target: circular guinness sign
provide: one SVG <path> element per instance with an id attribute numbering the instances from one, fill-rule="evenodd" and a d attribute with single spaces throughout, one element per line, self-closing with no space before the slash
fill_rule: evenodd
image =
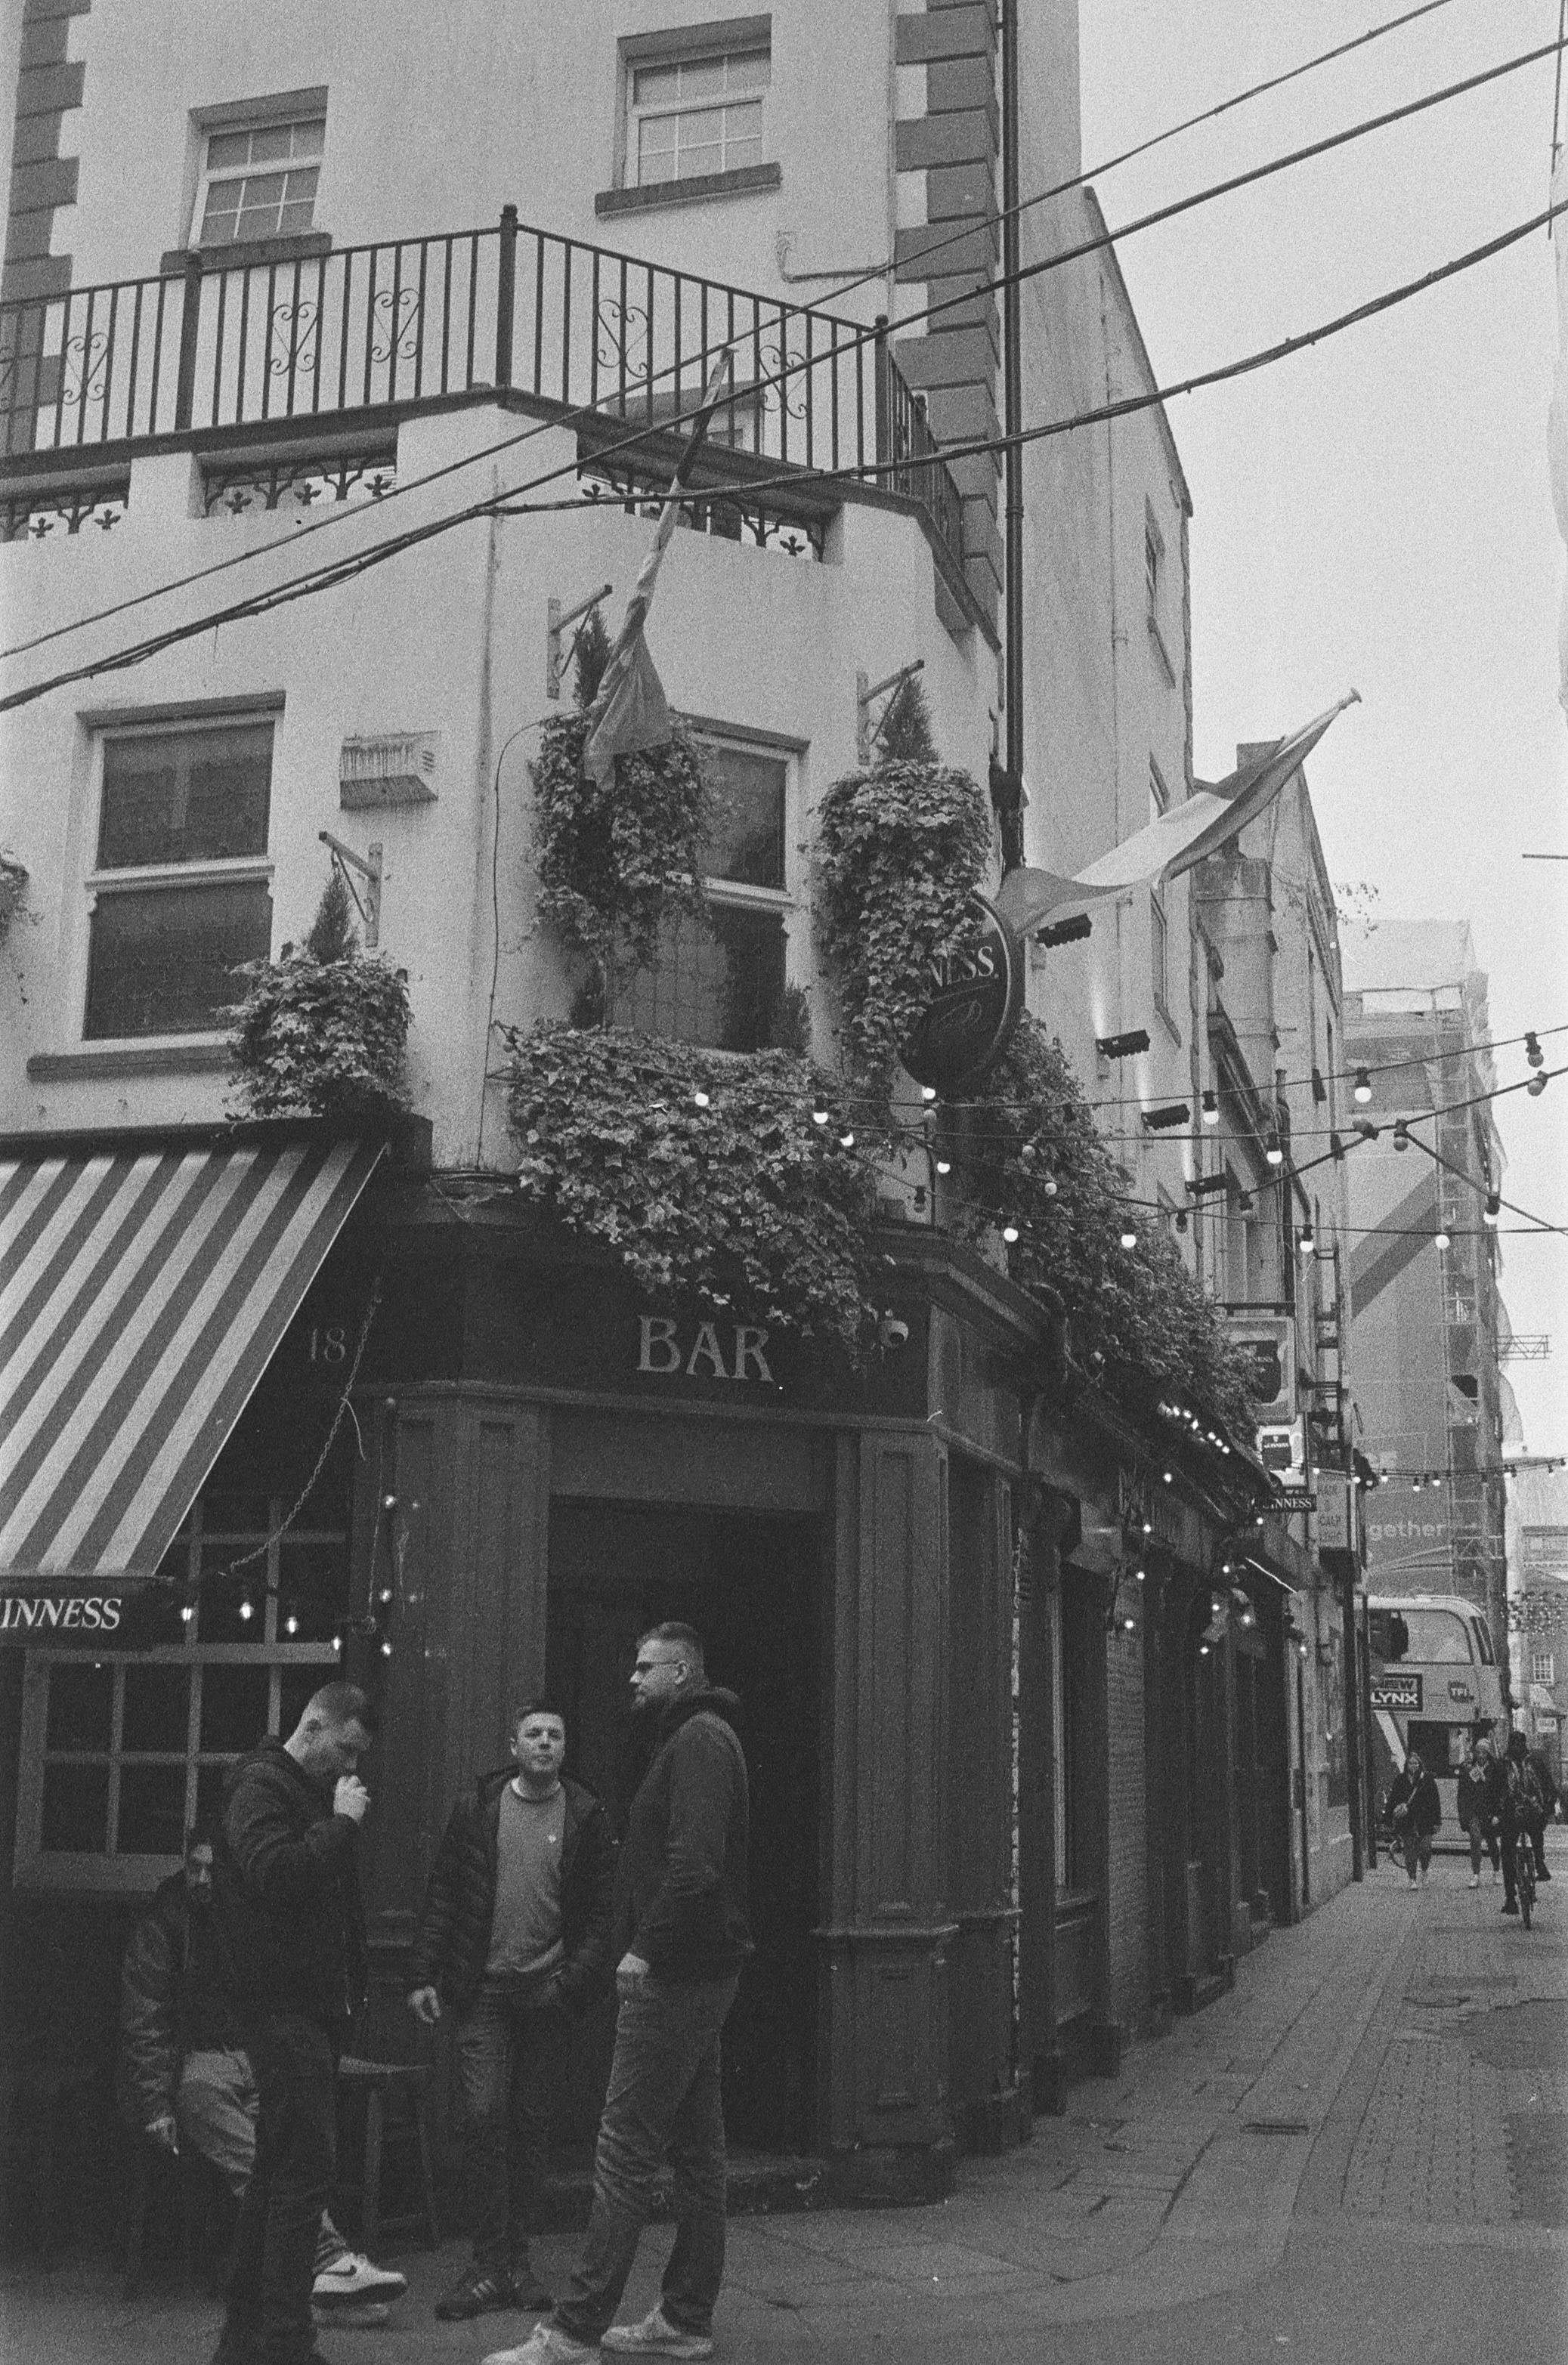
<path id="1" fill-rule="evenodd" d="M 987 898 L 975 894 L 969 905 L 980 925 L 971 941 L 960 953 L 932 963 L 931 992 L 926 1006 L 900 1053 L 904 1066 L 917 1082 L 949 1092 L 985 1074 L 1005 1048 L 1024 1007 L 1025 969 L 1022 942 Z"/>

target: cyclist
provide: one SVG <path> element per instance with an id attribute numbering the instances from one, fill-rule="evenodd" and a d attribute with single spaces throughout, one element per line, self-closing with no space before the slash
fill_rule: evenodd
<path id="1" fill-rule="evenodd" d="M 1508 1916 L 1518 1914 L 1516 1843 L 1523 1833 L 1529 1841 L 1537 1820 L 1543 1820 L 1544 1812 L 1539 1784 L 1529 1761 L 1528 1746 L 1522 1732 L 1510 1734 L 1503 1758 L 1494 1766 L 1489 1782 L 1489 1802 L 1500 1833 L 1505 1891 L 1502 1911 Z"/>

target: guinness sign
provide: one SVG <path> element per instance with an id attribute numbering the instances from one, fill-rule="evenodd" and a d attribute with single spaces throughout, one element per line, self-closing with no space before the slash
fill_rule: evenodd
<path id="1" fill-rule="evenodd" d="M 1023 1009 L 1025 969 L 1022 942 L 991 902 L 977 893 L 969 902 L 979 926 L 961 952 L 932 963 L 931 993 L 924 1010 L 901 1051 L 902 1062 L 917 1082 L 945 1091 L 953 1091 L 986 1073 L 1006 1048 Z"/>

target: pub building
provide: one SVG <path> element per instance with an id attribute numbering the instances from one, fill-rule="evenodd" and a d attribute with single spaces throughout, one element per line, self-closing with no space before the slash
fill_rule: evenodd
<path id="1" fill-rule="evenodd" d="M 913 2198 L 945 2190 L 958 2152 L 1003 2146 L 1134 2033 L 1215 1991 L 1261 1911 L 1293 1913 L 1285 1669 L 1291 1592 L 1306 1575 L 1251 1461 L 1198 1438 L 1156 1400 L 1132 1413 L 1071 1365 L 1060 1321 L 977 1254 L 928 1229 L 890 1224 L 879 1242 L 888 1294 L 880 1350 L 857 1373 L 759 1325 L 641 1299 L 620 1263 L 543 1226 L 498 1175 L 483 1188 L 430 1171 L 428 1129 L 411 1121 L 388 1141 L 291 1123 L 0 1143 L 0 1225 L 7 1241 L 0 1362 L 10 1425 L 0 1498 L 0 1803 L 7 1875 L 0 1995 L 12 2048 L 50 2074 L 84 2068 L 82 2176 L 108 2172 L 118 1963 L 131 1921 L 239 1754 L 341 1669 L 371 1687 L 380 1710 L 361 1863 L 372 1936 L 374 2001 L 357 2051 L 409 2059 L 423 2042 L 405 2007 L 409 1949 L 431 1858 L 454 1800 L 476 1773 L 504 1762 L 514 1703 L 545 1685 L 569 1718 L 568 1767 L 622 1810 L 634 1777 L 625 1687 L 638 1633 L 673 1616 L 703 1632 L 711 1677 L 740 1695 L 753 1797 L 751 1910 L 756 1945 L 726 2037 L 726 2103 L 734 2151 L 821 2163 L 819 2197 Z M 580 2026 L 557 2125 L 564 2158 L 590 2142 L 610 2052 L 610 1999 Z M 12 2127 L 10 2174 L 39 2131 Z"/>

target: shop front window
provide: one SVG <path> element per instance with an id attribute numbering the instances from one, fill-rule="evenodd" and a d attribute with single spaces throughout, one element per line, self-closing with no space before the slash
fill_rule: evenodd
<path id="1" fill-rule="evenodd" d="M 228 1768 L 266 1735 L 291 1732 L 310 1696 L 338 1670 L 338 1640 L 348 1608 L 348 1527 L 296 1528 L 280 1536 L 284 1502 L 212 1495 L 199 1500 L 163 1566 L 173 1584 L 126 1597 L 113 1650 L 86 1642 L 29 1653 L 26 1666 L 16 1862 L 18 1886 L 133 1893 L 150 1886 L 179 1862 L 187 1828 L 216 1817 Z"/>

